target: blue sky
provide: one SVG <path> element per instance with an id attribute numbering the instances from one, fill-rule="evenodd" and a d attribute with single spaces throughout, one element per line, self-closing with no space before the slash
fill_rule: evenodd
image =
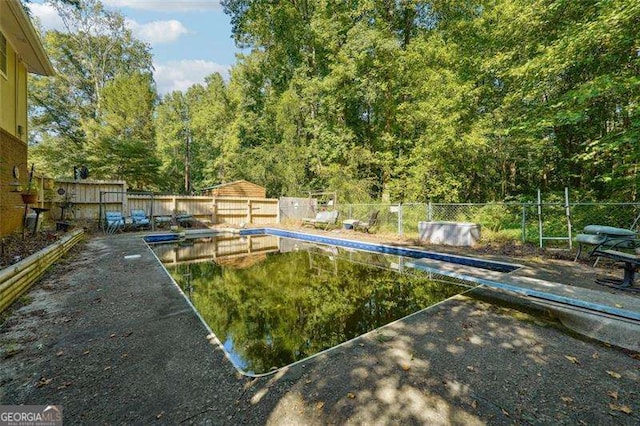
<path id="1" fill-rule="evenodd" d="M 239 51 L 231 38 L 231 27 L 229 17 L 225 15 L 218 0 L 101 0 L 104 5 L 118 10 L 126 17 L 129 27 L 138 38 L 150 43 L 154 57 L 155 78 L 159 93 L 164 94 L 174 90 L 184 90 L 193 84 L 203 82 L 205 77 L 214 72 L 219 72 L 227 78 L 229 69 L 235 62 L 235 54 Z M 55 10 L 43 0 L 34 0 L 31 6 L 32 14 L 39 18 L 45 29 L 62 29 L 63 25 Z"/>

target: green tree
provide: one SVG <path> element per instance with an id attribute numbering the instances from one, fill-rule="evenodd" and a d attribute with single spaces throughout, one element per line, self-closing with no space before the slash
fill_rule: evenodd
<path id="1" fill-rule="evenodd" d="M 137 73 L 135 74 L 118 76 L 108 82 L 101 91 L 102 109 L 99 118 L 88 122 L 86 128 L 91 137 L 87 145 L 86 161 L 94 176 L 106 179 L 126 180 L 131 189 L 157 188 L 158 168 L 160 163 L 155 154 L 155 141 L 153 115 L 157 96 L 153 84 L 152 76 L 147 73 Z"/>
<path id="2" fill-rule="evenodd" d="M 36 144 L 31 154 L 44 172 L 60 176 L 69 174 L 74 166 L 88 164 L 91 152 L 87 147 L 97 144 L 96 135 L 88 131 L 94 122 L 102 122 L 104 88 L 116 77 L 139 73 L 150 74 L 152 66 L 150 49 L 148 45 L 134 38 L 125 24 L 124 18 L 120 13 L 105 9 L 98 0 L 84 0 L 78 7 L 59 1 L 51 1 L 59 13 L 66 27 L 66 32 L 48 31 L 44 36 L 44 44 L 57 72 L 55 77 L 30 79 L 29 95 L 31 140 Z"/>

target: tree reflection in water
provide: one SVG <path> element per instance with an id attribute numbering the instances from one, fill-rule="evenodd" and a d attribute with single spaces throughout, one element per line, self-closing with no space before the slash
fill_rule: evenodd
<path id="1" fill-rule="evenodd" d="M 462 292 L 466 288 L 451 282 L 430 279 L 426 274 L 403 267 L 403 258 L 396 256 L 354 251 L 335 247 L 296 242 L 297 250 L 285 253 L 262 254 L 264 260 L 245 268 L 221 265 L 214 262 L 168 265 L 169 271 L 229 353 L 237 367 L 249 373 L 260 374 L 307 357 L 446 299 Z"/>

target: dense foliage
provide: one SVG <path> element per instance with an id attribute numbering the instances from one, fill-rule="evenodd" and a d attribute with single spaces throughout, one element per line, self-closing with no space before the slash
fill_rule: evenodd
<path id="1" fill-rule="evenodd" d="M 640 3 L 632 0 L 506 0 L 478 1 L 360 0 L 344 1 L 316 0 L 226 0 L 221 3 L 232 21 L 234 40 L 251 52 L 239 57 L 228 82 L 216 74 L 184 93 L 170 93 L 160 100 L 154 120 L 157 140 L 144 139 L 150 134 L 138 133 L 137 141 L 145 141 L 159 163 L 159 180 L 151 173 L 137 184 L 157 189 L 189 191 L 211 184 L 242 178 L 267 186 L 269 196 L 304 194 L 307 189 L 337 189 L 343 201 L 387 198 L 396 201 L 485 201 L 532 194 L 537 187 L 552 191 L 567 186 L 580 192 L 582 198 L 637 200 L 640 122 Z M 103 86 L 71 86 L 75 81 L 52 84 L 46 93 L 35 90 L 36 107 L 48 113 L 38 115 L 36 122 L 55 127 L 44 134 L 38 158 L 60 146 L 78 147 L 95 146 L 87 122 L 105 117 L 95 100 Z M 123 47 L 116 52 L 126 65 L 113 71 L 147 73 L 147 62 L 129 63 L 132 58 L 144 58 L 149 49 L 140 48 L 141 55 L 124 55 L 133 40 L 113 32 L 104 42 L 116 40 Z M 71 35 L 48 35 L 48 46 L 59 67 L 67 54 L 86 47 L 61 43 Z M 131 176 L 107 165 L 98 171 L 103 177 Z M 129 148 L 126 129 L 118 138 L 102 134 L 102 140 L 119 140 L 123 151 Z M 87 161 L 75 147 L 73 161 Z M 45 110 L 59 104 L 64 113 Z M 83 61 L 70 61 L 69 66 L 85 66 Z M 68 100 L 69 93 L 87 98 Z"/>

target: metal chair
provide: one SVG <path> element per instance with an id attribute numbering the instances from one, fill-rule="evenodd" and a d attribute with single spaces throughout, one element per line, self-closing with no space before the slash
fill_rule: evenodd
<path id="1" fill-rule="evenodd" d="M 123 229 L 125 225 L 125 220 L 121 212 L 117 211 L 105 211 L 105 221 L 106 225 L 105 232 L 108 234 L 112 234 L 118 231 Z"/>
<path id="2" fill-rule="evenodd" d="M 131 210 L 131 215 L 132 223 L 133 227 L 137 228 L 137 229 L 149 227 L 151 223 L 149 218 L 146 214 L 144 210 L 139 209 Z"/>

